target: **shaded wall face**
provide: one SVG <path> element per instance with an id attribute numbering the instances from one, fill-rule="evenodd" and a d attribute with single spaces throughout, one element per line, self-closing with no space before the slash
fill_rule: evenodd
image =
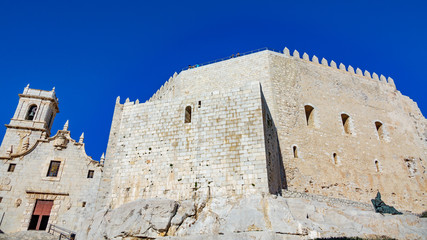
<path id="1" fill-rule="evenodd" d="M 289 189 L 366 202 L 375 197 L 376 191 L 381 191 L 384 201 L 403 209 L 418 211 L 425 210 L 426 201 L 425 190 L 427 186 L 424 170 L 426 166 L 425 139 L 422 135 L 426 121 L 415 104 L 408 98 L 402 95 L 387 84 L 340 70 L 302 60 L 297 60 L 274 54 L 271 57 L 271 80 L 273 85 L 275 102 L 269 106 L 274 109 L 273 115 L 279 134 L 280 146 L 284 160 Z M 312 118 L 307 124 L 305 104 L 314 107 Z M 375 122 L 382 122 L 382 129 L 377 130 Z M 412 174 L 409 165 L 415 166 L 417 174 Z M 293 146 L 297 146 L 298 156 L 294 157 Z M 343 114 L 348 115 L 349 119 L 343 123 Z"/>
<path id="2" fill-rule="evenodd" d="M 49 223 L 56 224 L 62 227 L 76 231 L 85 226 L 82 225 L 83 221 L 91 217 L 94 210 L 101 173 L 100 167 L 94 162 L 89 160 L 84 152 L 83 145 L 74 143 L 69 141 L 66 148 L 59 148 L 54 145 L 59 142 L 53 140 L 49 140 L 38 144 L 34 150 L 21 158 L 14 159 L 2 162 L 0 168 L 0 197 L 3 197 L 0 207 L 0 212 L 5 214 L 1 226 L 1 230 L 5 232 L 13 232 L 27 230 L 35 205 L 37 200 L 52 200 L 53 204 Z M 58 173 L 56 177 L 47 177 L 49 166 L 51 161 L 57 161 L 61 162 Z M 13 172 L 8 172 L 9 164 L 16 164 L 15 168 Z M 93 178 L 87 178 L 89 169 L 94 171 Z"/>
<path id="3" fill-rule="evenodd" d="M 172 100 L 141 104 L 125 103 L 121 115 L 120 127 L 113 126 L 117 131 L 115 139 L 115 152 L 110 154 L 109 158 L 112 177 L 112 206 L 116 207 L 126 202 L 142 198 L 162 197 L 179 200 L 191 198 L 195 194 L 205 194 L 210 190 L 210 195 L 215 196 L 241 194 L 248 194 L 256 192 L 268 192 L 261 101 L 259 83 L 254 82 L 240 88 L 223 91 L 208 92 L 194 96 L 178 97 Z M 191 122 L 185 123 L 186 116 L 185 109 L 191 106 Z"/>

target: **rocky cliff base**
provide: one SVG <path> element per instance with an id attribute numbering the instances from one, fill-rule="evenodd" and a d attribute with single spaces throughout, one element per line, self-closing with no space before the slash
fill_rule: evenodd
<path id="1" fill-rule="evenodd" d="M 307 239 L 333 237 L 349 237 L 376 238 L 382 236 L 400 239 L 424 239 L 427 235 L 427 219 L 408 213 L 401 215 L 382 215 L 374 212 L 373 208 L 368 205 L 353 203 L 346 201 L 328 201 L 297 197 L 280 197 L 269 195 L 253 195 L 244 197 L 226 198 L 217 198 L 201 197 L 179 202 L 166 199 L 143 199 L 125 204 L 115 209 L 98 212 L 86 231 L 78 234 L 79 239 L 202 239 Z"/>

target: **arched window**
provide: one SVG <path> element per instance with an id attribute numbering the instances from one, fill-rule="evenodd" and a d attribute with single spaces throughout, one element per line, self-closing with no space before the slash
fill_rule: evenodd
<path id="1" fill-rule="evenodd" d="M 377 122 L 376 120 L 375 125 L 379 138 L 382 139 L 384 138 L 384 128 L 382 123 L 378 121 Z"/>
<path id="2" fill-rule="evenodd" d="M 348 134 L 353 134 L 351 133 L 350 122 L 350 116 L 346 114 L 342 113 L 344 114 L 341 114 L 342 123 L 344 128 L 345 133 Z"/>
<path id="3" fill-rule="evenodd" d="M 191 123 L 191 118 L 192 110 L 191 106 L 187 106 L 185 109 L 185 123 Z"/>
<path id="4" fill-rule="evenodd" d="M 305 108 L 305 112 L 307 124 L 307 126 L 314 126 L 314 109 L 313 107 L 309 105 L 305 105 L 304 108 Z"/>
<path id="5" fill-rule="evenodd" d="M 298 153 L 297 146 L 293 146 L 293 154 L 294 158 L 298 158 Z"/>
<path id="6" fill-rule="evenodd" d="M 36 114 L 37 109 L 37 105 L 34 105 L 30 106 L 25 119 L 28 120 L 33 120 Z"/>

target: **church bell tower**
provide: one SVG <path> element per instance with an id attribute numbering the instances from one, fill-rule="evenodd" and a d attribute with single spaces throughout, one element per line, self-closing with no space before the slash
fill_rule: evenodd
<path id="1" fill-rule="evenodd" d="M 51 126 L 56 115 L 59 111 L 58 104 L 54 88 L 50 91 L 31 89 L 28 84 L 21 95 L 19 94 L 20 99 L 14 115 L 9 124 L 5 125 L 7 129 L 1 146 L 0 147 L 0 157 L 5 157 L 18 154 L 26 151 L 39 139 L 43 139 L 49 137 L 51 133 Z"/>

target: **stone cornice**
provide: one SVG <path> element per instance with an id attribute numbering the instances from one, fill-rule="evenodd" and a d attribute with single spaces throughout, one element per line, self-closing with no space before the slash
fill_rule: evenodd
<path id="1" fill-rule="evenodd" d="M 47 192 L 41 192 L 29 190 L 26 190 L 26 193 L 29 194 L 34 194 L 49 195 L 54 195 L 65 196 L 69 196 L 69 193 L 63 193 Z"/>
<path id="2" fill-rule="evenodd" d="M 41 131 L 46 131 L 46 129 L 42 128 L 30 127 L 24 126 L 20 126 L 5 124 L 6 128 L 24 129 L 25 130 Z"/>

